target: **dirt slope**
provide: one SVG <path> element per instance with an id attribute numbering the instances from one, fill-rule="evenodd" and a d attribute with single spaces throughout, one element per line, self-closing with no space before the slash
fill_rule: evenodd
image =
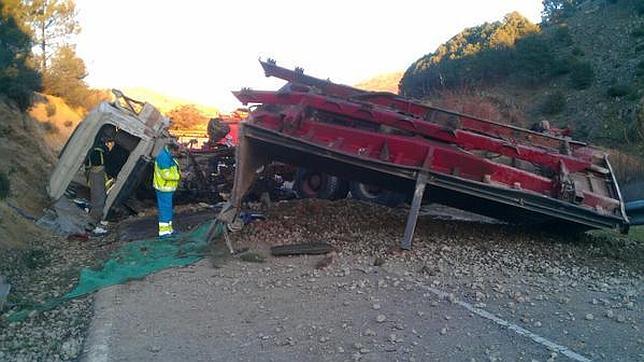
<path id="1" fill-rule="evenodd" d="M 41 232 L 29 218 L 29 216 L 38 217 L 48 202 L 45 188 L 49 173 L 54 164 L 55 154 L 45 141 L 47 134 L 42 124 L 23 114 L 15 108 L 0 99 L 0 172 L 8 176 L 10 183 L 10 192 L 6 200 L 0 201 L 0 247 L 21 245 Z"/>
<path id="2" fill-rule="evenodd" d="M 355 85 L 358 88 L 373 91 L 384 91 L 398 94 L 398 85 L 403 75 L 403 71 L 388 73 L 377 75 L 370 79 L 361 82 Z"/>
<path id="3" fill-rule="evenodd" d="M 45 131 L 44 138 L 48 146 L 54 150 L 59 151 L 80 121 L 84 118 L 86 111 L 80 108 L 75 109 L 65 103 L 63 99 L 54 96 L 41 94 L 35 94 L 33 107 L 29 111 L 29 115 L 34 119 L 40 123 Z"/>

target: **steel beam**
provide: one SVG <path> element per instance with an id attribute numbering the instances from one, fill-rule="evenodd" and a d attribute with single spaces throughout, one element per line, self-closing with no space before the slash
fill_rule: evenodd
<path id="1" fill-rule="evenodd" d="M 414 194 L 410 210 L 408 216 L 403 238 L 400 247 L 404 250 L 411 250 L 413 237 L 421 204 L 428 179 L 428 173 L 424 171 L 420 171 L 417 178 L 415 188 Z"/>

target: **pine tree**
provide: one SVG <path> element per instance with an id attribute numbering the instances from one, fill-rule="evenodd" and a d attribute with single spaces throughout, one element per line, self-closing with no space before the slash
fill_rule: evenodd
<path id="1" fill-rule="evenodd" d="M 38 48 L 38 52 L 41 74 L 47 72 L 47 63 L 50 57 L 61 47 L 69 45 L 71 36 L 80 33 L 80 26 L 76 18 L 76 10 L 74 0 L 27 0 L 24 2 L 23 13 L 24 21 L 30 26 L 34 41 Z"/>
<path id="2" fill-rule="evenodd" d="M 59 48 L 54 56 L 51 60 L 50 65 L 47 70 L 43 75 L 44 89 L 46 93 L 63 98 L 73 106 L 84 106 L 84 100 L 88 97 L 89 93 L 88 87 L 84 80 L 87 75 L 86 67 L 82 59 L 77 56 L 73 47 L 69 46 L 64 46 Z"/>
<path id="3" fill-rule="evenodd" d="M 13 9 L 4 7 L 4 3 L 0 1 L 0 93 L 15 101 L 18 106 L 21 110 L 27 109 L 31 103 L 31 96 L 33 92 L 39 90 L 41 85 L 40 74 L 27 66 L 27 60 L 31 54 L 32 42 L 30 36 L 22 30 L 18 23 L 12 14 Z"/>

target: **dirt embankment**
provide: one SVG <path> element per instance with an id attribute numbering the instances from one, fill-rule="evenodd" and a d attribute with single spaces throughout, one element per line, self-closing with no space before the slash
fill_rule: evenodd
<path id="1" fill-rule="evenodd" d="M 47 130 L 43 124 L 20 112 L 10 104 L 0 100 L 0 173 L 6 175 L 9 180 L 9 188 L 7 198 L 0 202 L 0 247 L 14 246 L 20 246 L 31 240 L 36 239 L 42 232 L 30 219 L 39 217 L 49 201 L 46 192 L 46 184 L 50 171 L 57 157 L 47 141 Z"/>
<path id="2" fill-rule="evenodd" d="M 83 108 L 74 108 L 65 103 L 62 98 L 41 94 L 36 94 L 34 98 L 34 104 L 29 110 L 29 116 L 38 122 L 44 131 L 44 140 L 49 148 L 53 149 L 57 152 L 61 150 L 63 146 L 75 128 L 85 116 L 86 112 Z"/>

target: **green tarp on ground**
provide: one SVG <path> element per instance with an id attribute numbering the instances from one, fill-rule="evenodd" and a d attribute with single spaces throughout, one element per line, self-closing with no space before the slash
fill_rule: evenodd
<path id="1" fill-rule="evenodd" d="M 166 238 L 159 238 L 129 242 L 123 245 L 109 257 L 98 271 L 87 268 L 81 270 L 79 282 L 74 289 L 61 298 L 53 299 L 35 308 L 23 309 L 12 314 L 7 318 L 11 321 L 21 321 L 34 311 L 41 311 L 51 309 L 69 300 L 87 295 L 106 287 L 125 283 L 131 280 L 140 279 L 146 276 L 165 269 L 190 265 L 201 259 L 206 253 L 208 245 L 207 234 L 211 224 L 206 223 L 189 232 Z M 214 230 L 215 237 L 222 233 L 222 225 L 218 224 Z"/>

